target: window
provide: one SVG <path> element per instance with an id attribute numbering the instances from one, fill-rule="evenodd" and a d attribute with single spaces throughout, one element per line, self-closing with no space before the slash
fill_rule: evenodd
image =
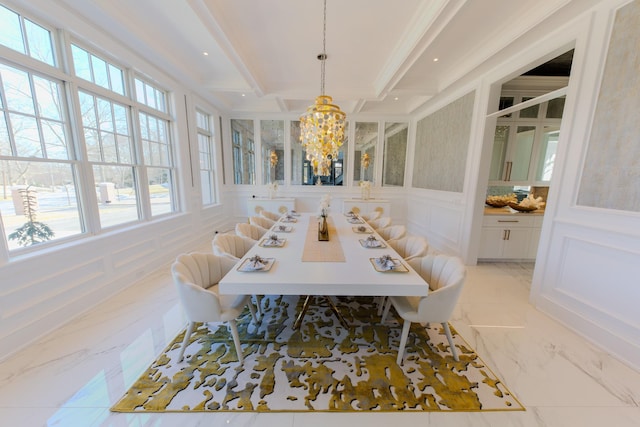
<path id="1" fill-rule="evenodd" d="M 127 107 L 104 98 L 93 95 L 85 91 L 79 91 L 79 97 L 83 130 L 87 157 L 92 166 L 100 219 L 100 223 L 103 228 L 138 220 L 140 216 L 136 180 L 134 152 L 130 130 L 130 115 Z"/>
<path id="2" fill-rule="evenodd" d="M 241 139 L 240 132 L 234 129 L 232 132 L 233 153 L 234 173 L 234 184 L 242 184 L 242 160 Z"/>
<path id="3" fill-rule="evenodd" d="M 356 122 L 355 127 L 355 146 L 354 169 L 353 179 L 355 183 L 359 181 L 374 181 L 374 166 L 376 154 L 376 149 L 378 138 L 378 124 L 374 122 L 370 123 L 360 122 Z"/>
<path id="4" fill-rule="evenodd" d="M 144 162 L 148 166 L 146 170 L 148 182 L 149 199 L 151 207 L 151 214 L 154 216 L 175 211 L 172 196 L 174 171 L 172 165 L 171 146 L 169 136 L 169 125 L 168 121 L 140 111 L 139 116 Z"/>
<path id="5" fill-rule="evenodd" d="M 211 127 L 211 116 L 200 110 L 196 110 L 197 137 L 198 139 L 200 177 L 202 201 L 203 205 L 210 205 L 216 203 L 215 166 L 213 135 Z"/>
<path id="6" fill-rule="evenodd" d="M 141 220 L 175 211 L 175 174 L 170 130 L 172 121 L 169 115 L 167 93 L 149 81 L 132 76 L 130 71 L 75 43 L 59 47 L 71 52 L 66 69 L 70 69 L 72 74 L 62 78 L 50 76 L 50 66 L 56 66 L 56 33 L 0 5 L 0 44 L 41 62 L 27 61 L 29 67 L 0 62 L 0 206 L 1 225 L 0 234 L 10 252 L 22 251 L 36 244 L 48 244 L 62 239 Z M 79 123 L 79 136 L 72 132 L 71 123 Z M 78 111 L 69 108 L 68 102 L 79 105 Z M 134 87 L 136 91 L 128 94 L 127 87 Z M 89 178 L 87 184 L 80 177 Z"/>
<path id="7" fill-rule="evenodd" d="M 5 7 L 0 4 L 0 44 L 35 59 L 52 66 L 56 66 L 54 53 L 52 36 L 49 30 L 25 18 Z"/>
<path id="8" fill-rule="evenodd" d="M 280 120 L 262 120 L 260 123 L 261 139 L 262 160 L 263 184 L 273 183 L 284 184 L 284 121 Z"/>
<path id="9" fill-rule="evenodd" d="M 62 82 L 36 75 L 24 70 L 0 64 L 0 165 L 2 184 L 2 193 L 0 199 L 0 211 L 9 250 L 83 233 L 79 207 L 76 180 L 76 163 L 69 137 L 67 111 L 64 101 Z"/>
<path id="10" fill-rule="evenodd" d="M 75 75 L 101 87 L 121 95 L 125 95 L 124 75 L 124 71 L 120 68 L 89 52 L 73 44 L 71 45 Z"/>
<path id="11" fill-rule="evenodd" d="M 254 132 L 254 124 L 253 120 L 239 119 L 231 119 L 232 140 L 233 148 L 234 180 L 234 184 L 244 184 L 255 185 L 255 155 Z"/>
<path id="12" fill-rule="evenodd" d="M 299 143 L 300 139 L 300 121 L 292 121 L 290 128 L 291 152 L 291 172 L 292 170 L 291 183 L 294 185 L 317 185 L 319 180 L 322 185 L 333 185 L 340 186 L 344 184 L 345 169 L 347 164 L 348 142 L 348 121 L 345 126 L 345 139 L 338 153 L 338 158 L 332 161 L 329 176 L 317 176 L 313 174 L 313 168 L 310 162 L 306 157 L 306 152 Z"/>

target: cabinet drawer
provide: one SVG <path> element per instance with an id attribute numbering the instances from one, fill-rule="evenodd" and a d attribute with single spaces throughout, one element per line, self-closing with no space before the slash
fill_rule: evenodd
<path id="1" fill-rule="evenodd" d="M 537 224 L 535 216 L 524 216 L 528 214 L 513 214 L 511 215 L 485 215 L 483 218 L 483 226 L 488 227 L 516 228 L 523 227 L 533 227 Z"/>

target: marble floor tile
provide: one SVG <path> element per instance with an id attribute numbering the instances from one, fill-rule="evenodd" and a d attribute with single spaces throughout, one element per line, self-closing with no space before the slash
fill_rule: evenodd
<path id="1" fill-rule="evenodd" d="M 620 362 L 531 306 L 528 300 L 533 264 L 507 263 L 487 263 L 469 267 L 466 283 L 451 323 L 528 410 L 521 412 L 391 413 L 212 413 L 128 414 L 110 413 L 109 408 L 184 326 L 184 317 L 167 268 L 127 289 L 9 358 L 0 364 L 0 425 L 25 427 L 52 426 L 77 427 L 118 426 L 206 426 L 351 427 L 355 425 L 388 426 L 393 424 L 447 426 L 610 426 L 623 427 L 640 425 L 640 374 Z"/>

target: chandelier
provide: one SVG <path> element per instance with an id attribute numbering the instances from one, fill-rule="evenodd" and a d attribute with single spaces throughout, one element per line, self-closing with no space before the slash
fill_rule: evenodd
<path id="1" fill-rule="evenodd" d="M 332 160 L 338 159 L 338 152 L 343 143 L 346 120 L 346 115 L 338 106 L 333 104 L 332 96 L 325 95 L 325 63 L 327 58 L 326 51 L 326 0 L 324 0 L 323 43 L 323 52 L 316 57 L 321 61 L 321 95 L 317 97 L 314 104 L 308 107 L 306 113 L 300 117 L 300 141 L 307 154 L 307 159 L 312 165 L 314 175 L 326 176 L 330 174 Z"/>

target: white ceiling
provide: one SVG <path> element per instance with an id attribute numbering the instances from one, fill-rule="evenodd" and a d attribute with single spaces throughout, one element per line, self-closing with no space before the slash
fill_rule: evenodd
<path id="1" fill-rule="evenodd" d="M 302 112 L 320 93 L 320 62 L 316 57 L 322 50 L 322 0 L 58 0 L 75 13 L 113 35 L 146 59 L 189 85 L 222 110 L 232 112 Z M 598 0 L 327 0 L 327 33 L 326 92 L 347 113 L 409 114 L 425 103 L 428 99 L 499 53 L 532 28 L 558 15 L 573 15 Z"/>

